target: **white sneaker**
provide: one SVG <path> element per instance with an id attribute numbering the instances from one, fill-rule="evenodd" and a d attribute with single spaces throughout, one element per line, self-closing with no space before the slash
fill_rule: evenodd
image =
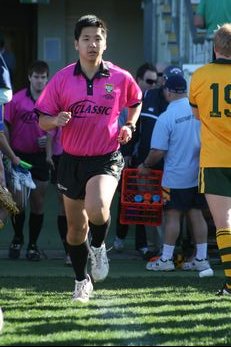
<path id="1" fill-rule="evenodd" d="M 113 244 L 114 248 L 117 252 L 122 252 L 124 248 L 124 240 L 118 237 L 116 237 Z"/>
<path id="2" fill-rule="evenodd" d="M 19 173 L 12 168 L 11 174 L 13 186 L 15 190 L 20 191 L 22 190 L 21 186 Z"/>
<path id="3" fill-rule="evenodd" d="M 30 171 L 26 171 L 28 172 L 20 172 L 19 175 L 21 185 L 23 185 L 30 189 L 35 189 L 36 187 L 36 186 L 33 180 L 32 181 L 32 177 Z"/>
<path id="4" fill-rule="evenodd" d="M 202 259 L 200 260 L 196 258 L 193 258 L 191 262 L 186 262 L 182 264 L 182 269 L 186 271 L 190 270 L 194 271 L 194 270 L 198 271 L 202 271 L 207 270 L 211 268 L 209 263 L 207 259 Z"/>
<path id="5" fill-rule="evenodd" d="M 86 303 L 89 301 L 89 298 L 93 291 L 93 286 L 89 275 L 86 276 L 88 276 L 86 280 L 80 281 L 75 280 L 75 289 L 73 293 L 73 301 L 77 302 Z"/>
<path id="6" fill-rule="evenodd" d="M 148 262 L 146 265 L 146 269 L 148 270 L 157 271 L 171 271 L 175 270 L 175 266 L 172 260 L 173 259 L 169 259 L 165 261 L 160 258 L 152 262 Z"/>
<path id="7" fill-rule="evenodd" d="M 109 271 L 109 265 L 106 250 L 105 243 L 103 243 L 100 248 L 96 248 L 92 246 L 90 248 L 91 271 L 91 273 L 92 277 L 95 282 L 99 281 L 103 281 L 107 276 Z"/>

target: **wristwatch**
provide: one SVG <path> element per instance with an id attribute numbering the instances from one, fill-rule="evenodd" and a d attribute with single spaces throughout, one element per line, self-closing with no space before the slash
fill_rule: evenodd
<path id="1" fill-rule="evenodd" d="M 130 122 L 128 122 L 124 125 L 130 128 L 132 132 L 132 133 L 136 131 L 136 125 Z"/>

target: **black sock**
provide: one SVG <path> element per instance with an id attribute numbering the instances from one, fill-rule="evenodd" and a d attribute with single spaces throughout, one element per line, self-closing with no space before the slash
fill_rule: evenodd
<path id="1" fill-rule="evenodd" d="M 147 242 L 146 231 L 145 226 L 141 224 L 137 224 L 135 227 L 135 249 L 138 250 L 142 248 L 147 247 Z"/>
<path id="2" fill-rule="evenodd" d="M 11 218 L 13 228 L 15 233 L 14 238 L 16 238 L 22 241 L 23 241 L 23 230 L 25 219 L 25 213 L 24 211 L 16 215 Z"/>
<path id="3" fill-rule="evenodd" d="M 29 246 L 33 244 L 36 244 L 40 233 L 42 228 L 44 215 L 42 214 L 38 214 L 30 213 L 29 222 Z"/>
<path id="4" fill-rule="evenodd" d="M 67 220 L 65 215 L 58 215 L 57 220 L 58 229 L 61 240 L 63 244 L 64 249 L 66 254 L 68 253 L 66 237 L 67 233 Z"/>
<path id="5" fill-rule="evenodd" d="M 67 243 L 68 252 L 70 256 L 72 264 L 76 277 L 76 281 L 81 281 L 87 278 L 87 262 L 88 258 L 89 250 L 88 242 L 86 241 L 80 245 L 76 246 L 71 245 Z"/>
<path id="6" fill-rule="evenodd" d="M 108 220 L 105 224 L 101 225 L 96 225 L 90 222 L 89 221 L 89 226 L 91 234 L 92 239 L 91 240 L 91 246 L 98 248 L 102 245 L 103 241 L 106 239 L 111 222 L 111 218 L 110 216 Z"/>

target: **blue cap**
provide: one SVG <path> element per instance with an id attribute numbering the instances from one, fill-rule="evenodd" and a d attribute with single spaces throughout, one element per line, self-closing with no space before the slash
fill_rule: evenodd
<path id="1" fill-rule="evenodd" d="M 172 65 L 168 66 L 163 72 L 163 76 L 166 80 L 170 77 L 172 76 L 179 75 L 183 76 L 184 75 L 183 71 L 180 67 Z"/>

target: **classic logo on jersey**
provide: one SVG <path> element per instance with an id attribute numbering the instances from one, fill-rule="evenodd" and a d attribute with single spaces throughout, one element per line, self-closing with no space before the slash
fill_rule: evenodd
<path id="1" fill-rule="evenodd" d="M 89 100 L 83 100 L 73 104 L 69 107 L 68 111 L 72 113 L 72 117 L 76 117 L 81 118 L 89 117 L 91 114 L 92 116 L 99 115 L 103 115 L 107 116 L 110 115 L 112 108 L 107 105 L 98 105 L 94 102 Z"/>
<path id="2" fill-rule="evenodd" d="M 106 83 L 105 85 L 105 89 L 107 93 L 112 93 L 114 89 L 113 85 L 111 84 Z"/>

